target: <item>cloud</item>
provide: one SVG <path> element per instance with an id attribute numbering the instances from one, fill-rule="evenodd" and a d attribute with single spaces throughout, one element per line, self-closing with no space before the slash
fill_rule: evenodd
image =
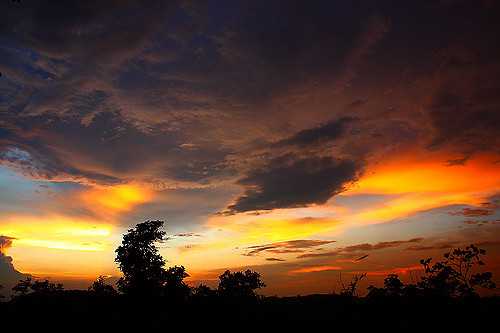
<path id="1" fill-rule="evenodd" d="M 124 117 L 122 113 L 117 111 L 99 111 L 87 120 L 85 108 L 74 106 L 80 114 L 71 113 L 62 115 L 49 114 L 11 117 L 6 115 L 0 117 L 9 129 L 0 139 L 0 162 L 19 169 L 29 176 L 40 179 L 63 180 L 102 184 L 117 184 L 132 179 L 152 182 L 181 183 L 200 182 L 224 171 L 221 164 L 227 153 L 218 148 L 211 149 L 204 145 L 197 151 L 187 151 L 178 147 L 183 140 L 182 133 L 161 126 L 151 127 L 145 130 Z"/>
<path id="2" fill-rule="evenodd" d="M 290 240 L 292 241 L 287 241 L 268 244 L 251 246 L 247 247 L 250 251 L 244 255 L 249 256 L 254 256 L 262 252 L 281 253 L 290 253 L 299 252 L 303 250 L 332 243 L 336 241 L 330 240 Z"/>
<path id="3" fill-rule="evenodd" d="M 13 260 L 12 257 L 6 255 L 4 251 L 12 246 L 12 242 L 15 238 L 10 237 L 2 235 L 0 235 L 0 285 L 6 286 L 10 286 L 19 280 L 24 278 L 26 275 L 21 273 L 15 269 L 12 263 Z"/>
<path id="4" fill-rule="evenodd" d="M 347 126 L 355 120 L 354 118 L 350 117 L 344 117 L 337 120 L 331 121 L 323 125 L 313 128 L 303 130 L 288 138 L 280 141 L 276 144 L 279 146 L 293 145 L 302 146 L 318 144 L 328 141 L 337 139 L 343 135 L 345 131 Z"/>
<path id="5" fill-rule="evenodd" d="M 263 168 L 250 171 L 237 183 L 246 187 L 244 194 L 237 198 L 235 203 L 227 207 L 227 214 L 234 214 L 249 211 L 282 208 L 302 207 L 312 204 L 320 204 L 324 203 L 333 196 L 345 190 L 347 184 L 356 180 L 361 169 L 355 162 L 348 160 L 336 160 L 330 157 L 314 157 L 297 158 L 292 155 L 288 154 L 270 160 Z"/>
<path id="6" fill-rule="evenodd" d="M 294 274 L 313 273 L 329 271 L 335 271 L 342 270 L 342 267 L 338 266 L 326 265 L 323 265 L 319 266 L 309 266 L 296 269 L 289 271 L 288 274 Z"/>
<path id="7" fill-rule="evenodd" d="M 398 247 L 402 245 L 414 243 L 418 243 L 424 240 L 423 238 L 414 238 L 407 240 L 390 241 L 375 243 L 376 244 L 365 243 L 359 244 L 338 248 L 333 251 L 317 253 L 308 253 L 300 255 L 296 258 L 328 257 L 342 255 L 350 255 L 351 253 L 366 252 L 374 251 L 384 249 Z"/>
<path id="8" fill-rule="evenodd" d="M 423 251 L 434 250 L 449 249 L 457 246 L 457 245 L 461 243 L 457 241 L 449 241 L 445 242 L 440 242 L 432 244 L 426 245 L 414 245 L 407 247 L 407 250 L 416 251 Z"/>
<path id="9" fill-rule="evenodd" d="M 6 249 L 10 248 L 12 245 L 12 240 L 16 239 L 8 236 L 0 235 L 0 253 L 3 254 L 4 254 Z"/>
<path id="10" fill-rule="evenodd" d="M 278 262 L 282 262 L 287 260 L 283 259 L 270 257 L 265 259 L 267 261 Z"/>
<path id="11" fill-rule="evenodd" d="M 83 3 L 71 0 L 60 4 L 52 3 L 26 2 L 19 4 L 12 2 L 2 4 L 1 11 L 9 13 L 0 28 L 3 33 L 14 36 L 17 40 L 41 52 L 60 57 L 74 57 L 92 62 L 111 61 L 143 46 L 149 37 L 162 25 L 166 15 L 170 13 L 168 9 L 177 3 L 175 1 L 161 2 L 145 6 L 142 2 L 130 0 L 124 1 L 109 1 L 105 3 L 98 1 L 90 1 Z"/>
<path id="12" fill-rule="evenodd" d="M 203 235 L 192 232 L 189 232 L 187 233 L 179 233 L 174 235 L 174 237 L 189 237 L 187 238 L 194 237 L 200 237 Z"/>
<path id="13" fill-rule="evenodd" d="M 479 84 L 475 71 L 464 69 L 461 74 L 467 78 L 463 81 L 468 83 L 446 82 L 442 88 L 436 92 L 429 108 L 429 116 L 434 129 L 434 136 L 429 147 L 434 149 L 452 145 L 457 150 L 463 152 L 465 158 L 451 161 L 450 165 L 458 165 L 466 163 L 469 155 L 476 152 L 485 151 L 499 152 L 498 148 L 500 144 L 500 116 L 497 110 L 500 105 L 500 100 L 495 92 L 500 82 L 499 78 L 487 72 L 483 73 L 488 79 L 482 77 L 481 82 L 487 82 L 483 84 Z M 484 61 L 479 58 L 470 60 L 474 63 Z"/>
<path id="14" fill-rule="evenodd" d="M 465 219 L 464 224 L 469 225 L 483 226 L 484 225 L 491 225 L 500 224 L 500 220 L 466 220 Z"/>
<path id="15" fill-rule="evenodd" d="M 468 217 L 480 217 L 489 216 L 494 214 L 494 211 L 492 210 L 480 208 L 463 208 L 461 211 L 453 212 L 448 213 L 451 215 L 456 215 Z"/>

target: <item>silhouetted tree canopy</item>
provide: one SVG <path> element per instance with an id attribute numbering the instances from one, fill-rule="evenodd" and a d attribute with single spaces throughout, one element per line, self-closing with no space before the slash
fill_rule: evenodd
<path id="1" fill-rule="evenodd" d="M 493 289 L 497 287 L 492 280 L 492 272 L 476 272 L 477 267 L 484 265 L 482 257 L 486 255 L 486 251 L 471 244 L 464 249 L 458 248 L 454 249 L 450 252 L 444 254 L 444 259 L 431 265 L 432 259 L 428 258 L 420 261 L 424 269 L 424 275 L 417 284 L 409 284 L 405 285 L 396 274 L 391 274 L 386 277 L 384 281 L 384 287 L 380 288 L 372 286 L 368 288 L 368 298 L 394 297 L 413 297 L 417 296 L 426 297 L 450 297 L 459 298 L 477 296 L 477 287 L 489 289 Z"/>
<path id="2" fill-rule="evenodd" d="M 173 266 L 175 267 L 170 267 L 166 270 L 165 275 L 164 294 L 170 298 L 178 300 L 183 300 L 187 298 L 191 293 L 191 289 L 183 280 L 190 275 L 186 273 L 184 266 Z"/>
<path id="3" fill-rule="evenodd" d="M 215 296 L 217 295 L 217 291 L 202 283 L 192 289 L 192 295 L 196 297 L 210 297 Z"/>
<path id="4" fill-rule="evenodd" d="M 105 280 L 104 276 L 100 276 L 91 284 L 93 285 L 89 286 L 88 291 L 96 295 L 101 296 L 113 296 L 117 294 L 117 292 L 112 285 L 106 283 Z"/>
<path id="5" fill-rule="evenodd" d="M 497 287 L 492 280 L 492 272 L 475 273 L 475 269 L 479 266 L 485 265 L 482 258 L 487 252 L 483 249 L 478 248 L 474 245 L 470 245 L 464 249 L 458 248 L 454 249 L 450 252 L 444 254 L 444 260 L 437 262 L 431 266 L 432 259 L 430 258 L 421 261 L 426 274 L 417 285 L 428 294 L 435 296 L 445 296 L 458 297 L 477 296 L 475 288 L 480 287 L 488 289 L 493 289 Z"/>
<path id="6" fill-rule="evenodd" d="M 219 294 L 223 296 L 242 297 L 256 297 L 256 290 L 266 286 L 265 285 L 261 278 L 260 274 L 257 272 L 249 270 L 236 272 L 232 272 L 227 269 L 223 274 L 219 276 L 219 281 L 218 290 Z"/>
<path id="7" fill-rule="evenodd" d="M 42 295 L 51 295 L 62 292 L 65 289 L 61 283 L 53 283 L 47 280 L 34 280 L 30 277 L 27 278 L 18 282 L 12 289 L 17 296 L 21 296 L 29 294 Z"/>
<path id="8" fill-rule="evenodd" d="M 161 294 L 166 278 L 166 273 L 164 268 L 165 262 L 159 253 L 155 243 L 164 240 L 165 232 L 160 230 L 164 222 L 159 220 L 155 221 L 148 221 L 137 224 L 135 228 L 129 230 L 123 237 L 122 244 L 115 251 L 117 255 L 115 260 L 124 276 L 118 280 L 117 284 L 120 291 L 127 294 L 144 295 L 157 295 Z"/>

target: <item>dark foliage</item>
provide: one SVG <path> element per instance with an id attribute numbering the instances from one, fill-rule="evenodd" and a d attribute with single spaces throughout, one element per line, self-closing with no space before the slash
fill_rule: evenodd
<path id="1" fill-rule="evenodd" d="M 116 250 L 117 255 L 115 260 L 118 264 L 123 276 L 117 283 L 119 290 L 125 294 L 144 295 L 160 295 L 165 282 L 165 262 L 155 245 L 156 242 L 164 240 L 165 232 L 159 229 L 163 226 L 163 221 L 147 221 L 137 225 L 134 229 L 130 229 L 123 237 L 122 244 Z"/>
<path id="2" fill-rule="evenodd" d="M 484 265 L 482 258 L 487 252 L 471 244 L 464 249 L 457 248 L 448 253 L 444 253 L 444 260 L 437 262 L 431 266 L 432 259 L 430 258 L 421 261 L 426 274 L 419 283 L 418 287 L 431 296 L 462 297 L 477 296 L 476 287 L 491 289 L 497 288 L 495 284 L 492 280 L 492 272 L 475 273 L 475 267 Z"/>
<path id="3" fill-rule="evenodd" d="M 223 274 L 219 276 L 218 292 L 221 296 L 238 297 L 253 297 L 257 296 L 256 290 L 266 286 L 262 281 L 259 273 L 249 270 L 237 272 L 233 272 L 226 270 Z"/>
<path id="4" fill-rule="evenodd" d="M 473 245 L 446 253 L 443 260 L 431 265 L 431 259 L 421 260 L 425 272 L 418 283 L 404 284 L 396 274 L 386 276 L 383 287 L 369 286 L 367 297 L 358 297 L 359 284 L 367 274 L 355 275 L 347 285 L 341 281 L 342 289 L 339 295 L 332 294 L 289 297 L 258 297 L 256 291 L 265 286 L 259 273 L 250 270 L 234 272 L 227 270 L 219 278 L 219 284 L 216 290 L 202 284 L 191 289 L 184 281 L 188 274 L 183 266 L 176 266 L 164 269 L 164 261 L 153 243 L 165 239 L 161 221 L 147 221 L 128 231 L 121 246 L 117 250 L 117 260 L 125 276 L 119 282 L 120 294 L 100 276 L 86 291 L 64 290 L 63 286 L 46 280 L 38 281 L 29 278 L 20 281 L 13 289 L 16 296 L 7 303 L 0 303 L 0 312 L 16 323 L 25 319 L 26 312 L 30 314 L 30 321 L 25 324 L 34 328 L 54 326 L 54 314 L 57 315 L 57 326 L 73 325 L 78 322 L 79 328 L 125 330 L 161 329 L 175 322 L 189 326 L 220 327 L 221 323 L 242 322 L 251 323 L 270 322 L 284 324 L 305 321 L 312 323 L 328 322 L 338 328 L 377 329 L 393 328 L 426 330 L 430 327 L 436 330 L 479 329 L 495 324 L 496 314 L 500 308 L 500 297 L 477 297 L 476 288 L 495 288 L 490 272 L 476 272 L 478 267 L 483 265 L 483 256 L 487 253 Z M 461 318 L 452 322 L 445 318 Z"/>
<path id="5" fill-rule="evenodd" d="M 186 272 L 184 266 L 175 266 L 167 269 L 165 273 L 164 295 L 173 300 L 179 301 L 186 300 L 189 296 L 191 292 L 190 287 L 182 280 L 189 276 Z"/>
<path id="6" fill-rule="evenodd" d="M 357 297 L 358 295 L 358 287 L 360 282 L 366 277 L 366 273 L 365 273 L 358 275 L 354 275 L 349 283 L 346 286 L 343 282 L 341 277 L 340 281 L 342 289 L 340 293 L 341 296 L 348 297 Z"/>
<path id="7" fill-rule="evenodd" d="M 48 295 L 60 294 L 64 289 L 63 285 L 59 283 L 53 283 L 47 280 L 34 280 L 30 277 L 27 278 L 18 282 L 12 289 L 16 296 L 23 296 L 28 294 L 32 294 L 41 296 Z"/>
<path id="8" fill-rule="evenodd" d="M 99 296 L 113 296 L 118 294 L 114 287 L 110 284 L 106 284 L 104 276 L 100 276 L 91 284 L 93 285 L 89 286 L 88 291 L 93 294 Z"/>
<path id="9" fill-rule="evenodd" d="M 486 255 L 486 251 L 473 245 L 469 245 L 464 249 L 458 248 L 454 249 L 450 252 L 444 254 L 444 259 L 431 265 L 432 260 L 431 258 L 420 260 L 424 270 L 424 275 L 418 283 L 405 285 L 396 274 L 390 274 L 384 279 L 384 288 L 378 288 L 371 285 L 368 289 L 368 298 L 394 297 L 417 297 L 415 296 L 434 298 L 438 297 L 451 298 L 479 297 L 476 288 L 495 289 L 496 285 L 492 280 L 492 272 L 476 272 L 478 267 L 484 265 L 482 256 Z"/>

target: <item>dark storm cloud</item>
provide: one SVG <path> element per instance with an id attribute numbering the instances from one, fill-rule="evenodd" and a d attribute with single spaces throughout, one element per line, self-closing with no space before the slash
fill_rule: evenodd
<path id="1" fill-rule="evenodd" d="M 143 128 L 124 117 L 122 112 L 118 111 L 107 101 L 108 97 L 102 91 L 94 91 L 88 94 L 74 96 L 67 105 L 65 113 L 46 113 L 38 115 L 12 116 L 5 114 L 0 115 L 0 119 L 7 128 L 0 132 L 0 162 L 18 167 L 26 173 L 37 178 L 56 179 L 70 178 L 98 183 L 118 183 L 136 176 L 142 172 L 147 173 L 147 177 L 155 179 L 170 179 L 184 181 L 199 181 L 218 174 L 221 169 L 220 164 L 227 153 L 220 148 L 201 146 L 195 151 L 183 149 L 181 145 L 185 140 L 179 130 L 170 128 L 167 123 Z M 145 179 L 146 175 L 137 177 Z"/>
<path id="2" fill-rule="evenodd" d="M 365 243 L 353 245 L 336 249 L 333 251 L 318 253 L 308 253 L 300 255 L 296 258 L 328 257 L 332 256 L 358 254 L 356 253 L 361 252 L 366 252 L 398 247 L 407 244 L 418 243 L 424 240 L 423 238 L 415 238 L 408 240 L 402 240 L 394 241 L 380 242 L 375 244 Z"/>
<path id="3" fill-rule="evenodd" d="M 317 144 L 336 139 L 340 137 L 344 133 L 346 128 L 348 124 L 354 121 L 355 119 L 351 117 L 343 117 L 343 118 L 336 120 L 331 121 L 323 125 L 314 128 L 302 130 L 289 138 L 280 141 L 276 144 L 279 146 L 293 145 L 302 146 Z"/>
<path id="4" fill-rule="evenodd" d="M 435 137 L 431 144 L 431 148 L 437 147 L 447 144 L 452 144 L 458 147 L 465 153 L 471 153 L 477 151 L 486 151 L 490 150 L 497 151 L 500 144 L 500 100 L 496 91 L 493 87 L 480 90 L 474 86 L 469 88 L 477 91 L 468 93 L 456 92 L 442 91 L 436 95 L 430 109 L 430 115 L 432 123 L 436 130 Z M 452 161 L 453 164 L 462 163 L 466 163 L 467 159 L 467 155 L 464 159 Z M 497 79 L 494 85 L 497 88 L 500 84 L 500 80 Z"/>
<path id="5" fill-rule="evenodd" d="M 426 1 L 411 3 L 380 1 L 360 4 L 352 1 L 222 1 L 192 2 L 163 1 L 151 3 L 112 0 L 104 2 L 86 1 L 44 2 L 40 1 L 4 2 L 0 5 L 2 42 L 0 46 L 0 69 L 7 74 L 0 79 L 0 108 L 8 110 L 0 115 L 0 153 L 5 164 L 15 165 L 40 178 L 68 178 L 108 184 L 137 179 L 158 183 L 185 182 L 204 187 L 219 177 L 238 178 L 245 191 L 228 209 L 228 213 L 322 204 L 357 178 L 365 156 L 402 143 L 415 145 L 424 134 L 433 149 L 454 145 L 467 156 L 478 150 L 491 150 L 498 146 L 498 61 L 496 5 L 486 8 L 486 2 L 475 3 Z M 417 105 L 426 121 L 418 125 L 417 113 L 405 111 L 400 97 L 414 94 L 416 100 L 429 100 L 428 105 Z M 257 154 L 246 157 L 255 142 L 264 142 L 276 149 L 263 159 Z M 342 154 L 326 150 L 327 143 L 335 142 Z M 365 130 L 347 131 L 354 119 Z M 456 159 L 448 164 L 468 163 L 466 159 Z M 464 51 L 456 52 L 455 45 L 463 45 Z M 305 156 L 304 150 L 316 151 Z"/>
<path id="6" fill-rule="evenodd" d="M 250 251 L 243 255 L 250 256 L 254 256 L 259 254 L 263 252 L 269 252 L 277 254 L 282 253 L 292 253 L 299 252 L 311 248 L 332 243 L 336 241 L 312 240 L 290 240 L 292 241 L 287 241 L 268 244 L 251 246 L 247 247 Z"/>
<path id="7" fill-rule="evenodd" d="M 0 10 L 7 15 L 1 19 L 0 30 L 3 34 L 12 35 L 19 41 L 41 52 L 45 52 L 57 56 L 69 56 L 92 62 L 110 61 L 115 56 L 123 56 L 123 53 L 139 47 L 163 24 L 165 18 L 177 1 L 161 1 L 145 4 L 141 1 L 130 0 L 122 1 L 117 0 L 107 1 L 75 1 L 71 0 L 62 2 L 44 1 L 23 1 L 19 3 L 11 1 L 3 1 Z"/>
<path id="8" fill-rule="evenodd" d="M 51 179 L 60 176 L 65 177 L 85 178 L 100 183 L 119 182 L 119 178 L 115 177 L 114 173 L 118 174 L 138 169 L 143 163 L 147 163 L 153 159 L 155 153 L 165 152 L 161 147 L 171 148 L 175 143 L 175 139 L 165 139 L 158 133 L 146 134 L 122 118 L 119 112 L 102 112 L 97 114 L 86 124 L 82 123 L 82 118 L 78 116 L 41 115 L 11 118 L 12 136 L 3 139 L 2 150 L 2 160 L 20 165 L 22 169 L 27 169 L 30 173 Z M 92 171 L 93 168 L 103 170 L 100 172 Z"/>
<path id="9" fill-rule="evenodd" d="M 345 189 L 345 185 L 356 180 L 361 168 L 352 161 L 344 160 L 336 160 L 330 157 L 321 157 L 317 156 L 296 158 L 291 154 L 271 159 L 263 168 L 251 171 L 237 182 L 246 188 L 244 194 L 235 200 L 237 201 L 228 207 L 228 214 L 257 210 L 268 210 L 278 208 L 302 207 L 311 204 L 320 204 L 325 202 L 334 195 L 341 192 Z"/>

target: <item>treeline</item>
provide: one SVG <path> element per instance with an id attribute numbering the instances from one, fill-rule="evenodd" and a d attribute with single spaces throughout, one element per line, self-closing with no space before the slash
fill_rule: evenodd
<path id="1" fill-rule="evenodd" d="M 300 321 L 311 323 L 327 322 L 337 328 L 342 327 L 360 329 L 386 328 L 455 331 L 467 329 L 476 331 L 496 324 L 496 318 L 500 305 L 500 297 L 478 297 L 480 288 L 495 289 L 491 272 L 477 272 L 484 263 L 485 251 L 473 245 L 446 253 L 440 261 L 434 262 L 430 259 L 421 260 L 423 274 L 417 283 L 404 284 L 396 274 L 387 275 L 382 287 L 370 286 L 365 297 L 358 297 L 359 282 L 366 278 L 366 274 L 356 275 L 347 283 L 342 285 L 339 293 L 290 297 L 263 297 L 258 294 L 259 289 L 265 286 L 259 273 L 251 270 L 231 272 L 227 271 L 220 275 L 218 286 L 214 289 L 202 284 L 192 288 L 184 281 L 188 274 L 183 266 L 167 267 L 155 244 L 165 239 L 165 234 L 161 229 L 163 221 L 146 221 L 129 230 L 124 236 L 121 244 L 116 250 L 116 261 L 123 275 L 114 286 L 107 283 L 105 278 L 101 276 L 89 286 L 88 290 L 65 290 L 63 285 L 44 280 L 23 279 L 13 289 L 13 298 L 7 302 L 0 302 L 0 317 L 9 319 L 3 322 L 39 329 L 59 327 L 74 328 L 125 330 L 163 329 L 172 325 L 213 327 L 218 329 L 231 322 L 245 322 L 251 325 L 260 322 L 285 324 Z"/>
<path id="2" fill-rule="evenodd" d="M 184 280 L 188 275 L 183 265 L 165 268 L 165 261 L 160 254 L 155 244 L 165 240 L 165 232 L 161 229 L 164 221 L 146 221 L 129 230 L 124 236 L 121 244 L 116 250 L 116 262 L 124 275 L 116 282 L 117 290 L 101 275 L 88 289 L 89 295 L 110 296 L 126 295 L 136 297 L 164 297 L 175 302 L 186 302 L 189 298 L 212 297 L 258 298 L 257 290 L 265 286 L 259 273 L 250 270 L 234 272 L 226 271 L 219 277 L 218 287 L 213 289 L 203 284 L 193 287 L 188 286 Z M 401 297 L 408 298 L 426 297 L 431 298 L 465 298 L 478 297 L 478 288 L 496 289 L 491 272 L 476 272 L 477 268 L 484 265 L 483 257 L 486 255 L 486 251 L 471 244 L 464 249 L 458 248 L 444 254 L 443 260 L 433 263 L 431 258 L 422 260 L 423 275 L 416 284 L 404 284 L 397 274 L 391 274 L 386 277 L 382 287 L 369 286 L 366 299 L 375 299 Z M 38 281 L 28 277 L 13 287 L 13 298 L 31 295 L 56 295 L 64 293 L 64 285 L 52 283 L 47 280 Z M 358 297 L 359 282 L 365 278 L 367 274 L 355 275 L 349 283 L 343 286 L 338 296 L 347 297 Z"/>

